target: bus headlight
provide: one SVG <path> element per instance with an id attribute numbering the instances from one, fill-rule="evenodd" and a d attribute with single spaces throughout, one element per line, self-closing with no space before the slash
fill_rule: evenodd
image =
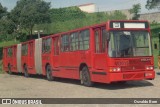
<path id="1" fill-rule="evenodd" d="M 152 66 L 146 66 L 146 70 L 153 70 L 155 68 Z"/>
<path id="2" fill-rule="evenodd" d="M 121 70 L 121 68 L 119 67 L 110 67 L 109 70 L 111 72 L 120 72 Z"/>

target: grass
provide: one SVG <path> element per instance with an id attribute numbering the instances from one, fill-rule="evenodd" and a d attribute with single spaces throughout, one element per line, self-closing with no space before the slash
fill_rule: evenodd
<path id="1" fill-rule="evenodd" d="M 159 54 L 158 50 L 153 50 L 154 60 L 154 65 L 157 69 L 158 65 L 158 54 Z"/>
<path id="2" fill-rule="evenodd" d="M 2 60 L 0 60 L 0 74 L 3 74 L 4 72 L 2 68 Z"/>
<path id="3" fill-rule="evenodd" d="M 151 24 L 150 27 L 152 29 L 160 28 L 160 24 Z"/>
<path id="4" fill-rule="evenodd" d="M 11 41 L 8 41 L 0 42 L 0 47 L 10 46 L 16 44 L 21 43 L 18 41 L 13 41 L 15 40 Z"/>

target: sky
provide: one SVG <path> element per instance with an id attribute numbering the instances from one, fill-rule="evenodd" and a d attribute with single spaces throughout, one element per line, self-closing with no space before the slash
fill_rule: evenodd
<path id="1" fill-rule="evenodd" d="M 45 0 L 43 1 L 50 2 L 51 2 L 51 7 L 54 8 L 59 8 L 73 6 L 84 4 L 91 3 L 95 3 L 96 7 L 96 10 L 103 11 L 119 10 L 125 9 L 129 9 L 132 8 L 133 5 L 139 3 L 141 4 L 141 11 L 142 15 L 144 13 L 149 13 L 157 11 L 158 10 L 149 10 L 149 12 L 146 8 L 145 10 L 145 5 L 147 0 Z M 15 7 L 16 3 L 19 0 L 0 0 L 0 3 L 4 6 L 8 8 L 8 12 L 9 11 Z"/>

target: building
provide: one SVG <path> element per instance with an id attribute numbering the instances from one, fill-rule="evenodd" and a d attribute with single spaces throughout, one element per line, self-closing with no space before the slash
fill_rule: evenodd
<path id="1" fill-rule="evenodd" d="M 90 3 L 88 4 L 78 5 L 77 8 L 78 6 L 81 10 L 82 11 L 89 13 L 94 13 L 96 11 L 96 7 L 94 3 Z"/>

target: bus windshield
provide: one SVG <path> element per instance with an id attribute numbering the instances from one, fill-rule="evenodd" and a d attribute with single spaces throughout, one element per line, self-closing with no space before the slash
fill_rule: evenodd
<path id="1" fill-rule="evenodd" d="M 148 32 L 146 31 L 111 31 L 110 34 L 110 38 L 109 42 L 108 53 L 110 57 L 128 57 L 145 56 L 150 56 L 152 55 L 151 50 L 150 36 Z"/>

